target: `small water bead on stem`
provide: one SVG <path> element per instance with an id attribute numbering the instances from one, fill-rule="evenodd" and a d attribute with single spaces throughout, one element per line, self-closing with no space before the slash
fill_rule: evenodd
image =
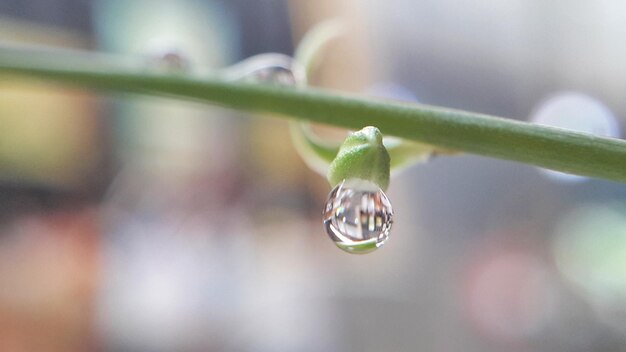
<path id="1" fill-rule="evenodd" d="M 189 68 L 190 64 L 187 58 L 180 51 L 174 50 L 167 51 L 160 53 L 160 61 L 167 69 L 180 70 L 185 70 Z"/>
<path id="2" fill-rule="evenodd" d="M 337 247 L 349 253 L 358 254 L 370 253 L 380 247 L 387 241 L 393 221 L 393 211 L 390 203 L 384 192 L 373 182 L 359 179 L 348 179 L 336 186 L 330 193 L 325 205 L 323 215 L 323 221 L 326 231 Z"/>
<path id="3" fill-rule="evenodd" d="M 221 70 L 221 76 L 228 80 L 246 80 L 259 83 L 272 84 L 286 86 L 298 86 L 306 84 L 306 73 L 301 65 L 294 61 L 292 57 L 286 55 L 275 53 L 266 53 L 253 56 L 227 68 Z"/>
<path id="4" fill-rule="evenodd" d="M 145 55 L 147 58 L 147 63 L 149 66 L 160 70 L 174 72 L 183 72 L 189 70 L 191 66 L 191 63 L 187 54 L 182 50 L 177 45 L 157 40 L 152 40 L 147 45 L 145 51 Z"/>

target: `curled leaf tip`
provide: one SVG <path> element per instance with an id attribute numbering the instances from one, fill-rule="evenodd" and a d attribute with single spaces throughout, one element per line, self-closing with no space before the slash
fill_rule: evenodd
<path id="1" fill-rule="evenodd" d="M 368 126 L 358 131 L 351 133 L 342 144 L 336 157 L 332 162 L 329 167 L 327 178 L 332 187 L 347 179 L 360 179 L 372 182 L 379 186 L 382 190 L 386 190 L 389 184 L 390 172 L 390 159 L 389 154 L 383 143 L 383 136 L 377 127 Z"/>
<path id="2" fill-rule="evenodd" d="M 373 146 L 382 146 L 383 138 L 382 134 L 378 128 L 371 126 L 367 126 L 361 130 L 353 133 L 354 139 L 361 139 L 369 143 Z"/>

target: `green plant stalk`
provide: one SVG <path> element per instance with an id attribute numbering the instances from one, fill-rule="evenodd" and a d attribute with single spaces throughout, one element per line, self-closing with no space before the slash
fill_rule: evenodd
<path id="1" fill-rule="evenodd" d="M 201 77 L 183 74 L 161 73 L 146 69 L 126 67 L 91 59 L 91 54 L 69 55 L 10 48 L 0 48 L 0 73 L 26 75 L 91 88 L 165 96 L 216 104 L 226 107 L 256 112 L 270 113 L 358 130 L 369 125 L 378 127 L 382 133 L 429 144 L 444 148 L 530 164 L 559 171 L 622 182 L 626 182 L 626 141 L 601 137 L 468 112 L 422 105 L 366 99 L 357 96 L 310 88 L 294 89 L 226 81 L 217 77 Z"/>

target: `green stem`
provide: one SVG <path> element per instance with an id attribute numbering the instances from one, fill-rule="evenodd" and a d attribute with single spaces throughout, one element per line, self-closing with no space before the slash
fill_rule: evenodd
<path id="1" fill-rule="evenodd" d="M 565 172 L 617 181 L 626 182 L 626 141 L 601 137 L 468 112 L 422 105 L 367 99 L 351 95 L 310 88 L 294 89 L 225 81 L 217 77 L 203 77 L 181 74 L 169 74 L 117 65 L 92 59 L 91 54 L 85 54 L 68 56 L 51 52 L 42 53 L 24 49 L 0 48 L 0 73 L 26 75 L 67 83 L 83 87 L 166 96 L 211 103 L 231 108 L 270 113 L 358 130 L 365 126 L 376 126 L 385 134 L 434 145 L 439 147 L 521 162 Z"/>

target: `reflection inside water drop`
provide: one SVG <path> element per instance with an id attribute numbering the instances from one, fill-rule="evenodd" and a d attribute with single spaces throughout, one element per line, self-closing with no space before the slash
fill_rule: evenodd
<path id="1" fill-rule="evenodd" d="M 324 209 L 323 216 L 324 225 L 328 234 L 338 247 L 346 252 L 358 254 L 370 252 L 380 247 L 387 241 L 392 224 L 393 210 L 387 197 L 379 187 L 371 182 L 357 179 L 350 179 L 344 181 L 333 189 L 330 193 Z"/>

